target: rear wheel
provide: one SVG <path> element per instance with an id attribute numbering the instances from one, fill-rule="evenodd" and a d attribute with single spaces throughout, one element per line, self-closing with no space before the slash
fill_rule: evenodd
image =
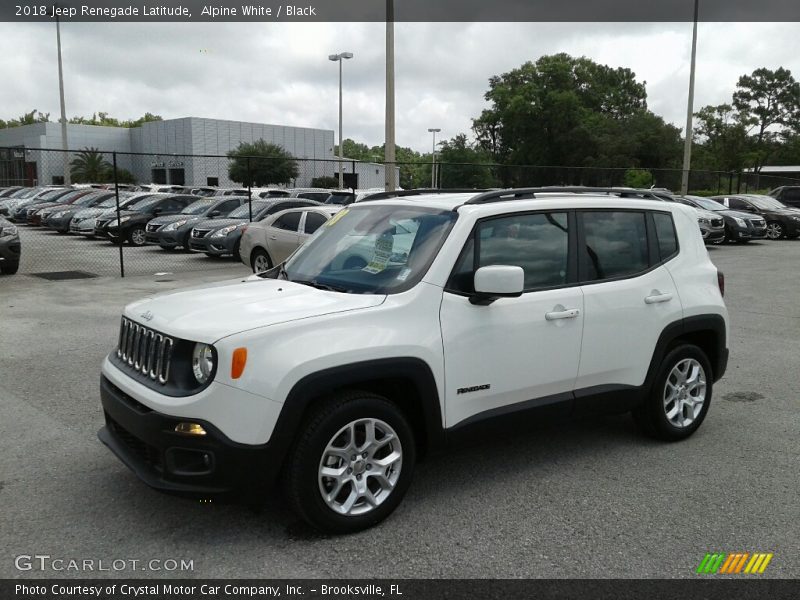
<path id="1" fill-rule="evenodd" d="M 273 266 L 271 259 L 265 250 L 261 248 L 255 248 L 251 254 L 251 266 L 254 273 L 260 273 L 271 269 Z"/>
<path id="2" fill-rule="evenodd" d="M 10 261 L 4 261 L 0 263 L 0 273 L 5 275 L 9 275 L 17 273 L 19 268 L 19 261 L 12 262 Z"/>
<path id="3" fill-rule="evenodd" d="M 413 433 L 403 413 L 385 398 L 369 392 L 351 391 L 339 393 L 317 405 L 307 417 L 287 461 L 284 484 L 287 498 L 295 512 L 315 528 L 332 533 L 347 533 L 359 531 L 377 524 L 394 511 L 401 501 L 411 481 L 415 459 L 415 447 Z"/>
<path id="4" fill-rule="evenodd" d="M 713 382 L 711 366 L 704 352 L 697 346 L 690 344 L 682 344 L 671 349 L 663 360 L 647 398 L 633 413 L 635 421 L 647 435 L 669 441 L 676 441 L 689 437 L 698 429 L 707 414 L 711 401 Z"/>

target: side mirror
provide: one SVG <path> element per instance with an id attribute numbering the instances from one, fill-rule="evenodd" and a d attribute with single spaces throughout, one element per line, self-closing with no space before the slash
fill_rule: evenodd
<path id="1" fill-rule="evenodd" d="M 470 303 L 480 305 L 487 305 L 499 298 L 508 297 L 518 297 L 522 294 L 524 287 L 524 271 L 520 266 L 493 265 L 479 268 L 474 275 L 474 284 L 475 294 L 470 297 Z"/>
<path id="2" fill-rule="evenodd" d="M 211 218 L 219 217 L 221 214 L 222 213 L 218 210 L 213 210 L 215 211 L 210 212 L 208 216 Z"/>
<path id="3" fill-rule="evenodd" d="M 155 217 L 156 216 L 160 215 L 163 211 L 163 209 L 161 208 L 155 208 L 152 213 Z"/>

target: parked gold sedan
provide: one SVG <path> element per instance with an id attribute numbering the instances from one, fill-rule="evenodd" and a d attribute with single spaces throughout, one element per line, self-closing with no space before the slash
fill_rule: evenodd
<path id="1" fill-rule="evenodd" d="M 284 210 L 268 217 L 261 221 L 248 224 L 243 232 L 240 247 L 240 257 L 243 263 L 252 268 L 254 273 L 263 272 L 284 261 L 298 248 L 302 245 L 322 226 L 344 207 L 339 205 L 319 205 L 321 206 L 306 207 Z"/>

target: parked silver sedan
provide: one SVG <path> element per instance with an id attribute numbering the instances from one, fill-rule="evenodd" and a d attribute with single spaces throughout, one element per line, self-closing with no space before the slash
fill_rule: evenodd
<path id="1" fill-rule="evenodd" d="M 284 210 L 268 217 L 261 221 L 248 224 L 242 235 L 239 253 L 243 263 L 253 269 L 254 273 L 263 272 L 283 262 L 298 248 L 304 244 L 313 234 L 344 207 L 336 205 L 323 205 Z"/>

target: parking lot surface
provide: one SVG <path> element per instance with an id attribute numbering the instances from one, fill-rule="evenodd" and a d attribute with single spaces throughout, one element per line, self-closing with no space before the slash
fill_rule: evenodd
<path id="1" fill-rule="evenodd" d="M 101 360 L 115 345 L 122 305 L 157 291 L 248 275 L 245 267 L 230 260 L 210 271 L 174 275 L 174 281 L 156 282 L 152 276 L 47 282 L 24 275 L 0 278 L 0 533 L 0 577 L 88 576 L 78 571 L 19 571 L 13 561 L 20 554 L 45 554 L 65 559 L 116 560 L 189 559 L 194 570 L 181 572 L 127 570 L 87 573 L 92 576 L 397 578 L 401 577 L 692 577 L 706 552 L 773 552 L 774 557 L 763 577 L 800 576 L 800 488 L 797 377 L 800 348 L 800 304 L 796 301 L 800 240 L 710 248 L 711 259 L 725 274 L 731 331 L 728 375 L 716 385 L 708 419 L 688 441 L 666 445 L 640 436 L 627 414 L 548 427 L 509 437 L 497 437 L 420 463 L 407 497 L 393 516 L 372 530 L 345 537 L 319 536 L 298 521 L 274 493 L 259 511 L 236 504 L 205 503 L 167 496 L 148 489 L 95 438 L 102 423 L 98 387 Z"/>

